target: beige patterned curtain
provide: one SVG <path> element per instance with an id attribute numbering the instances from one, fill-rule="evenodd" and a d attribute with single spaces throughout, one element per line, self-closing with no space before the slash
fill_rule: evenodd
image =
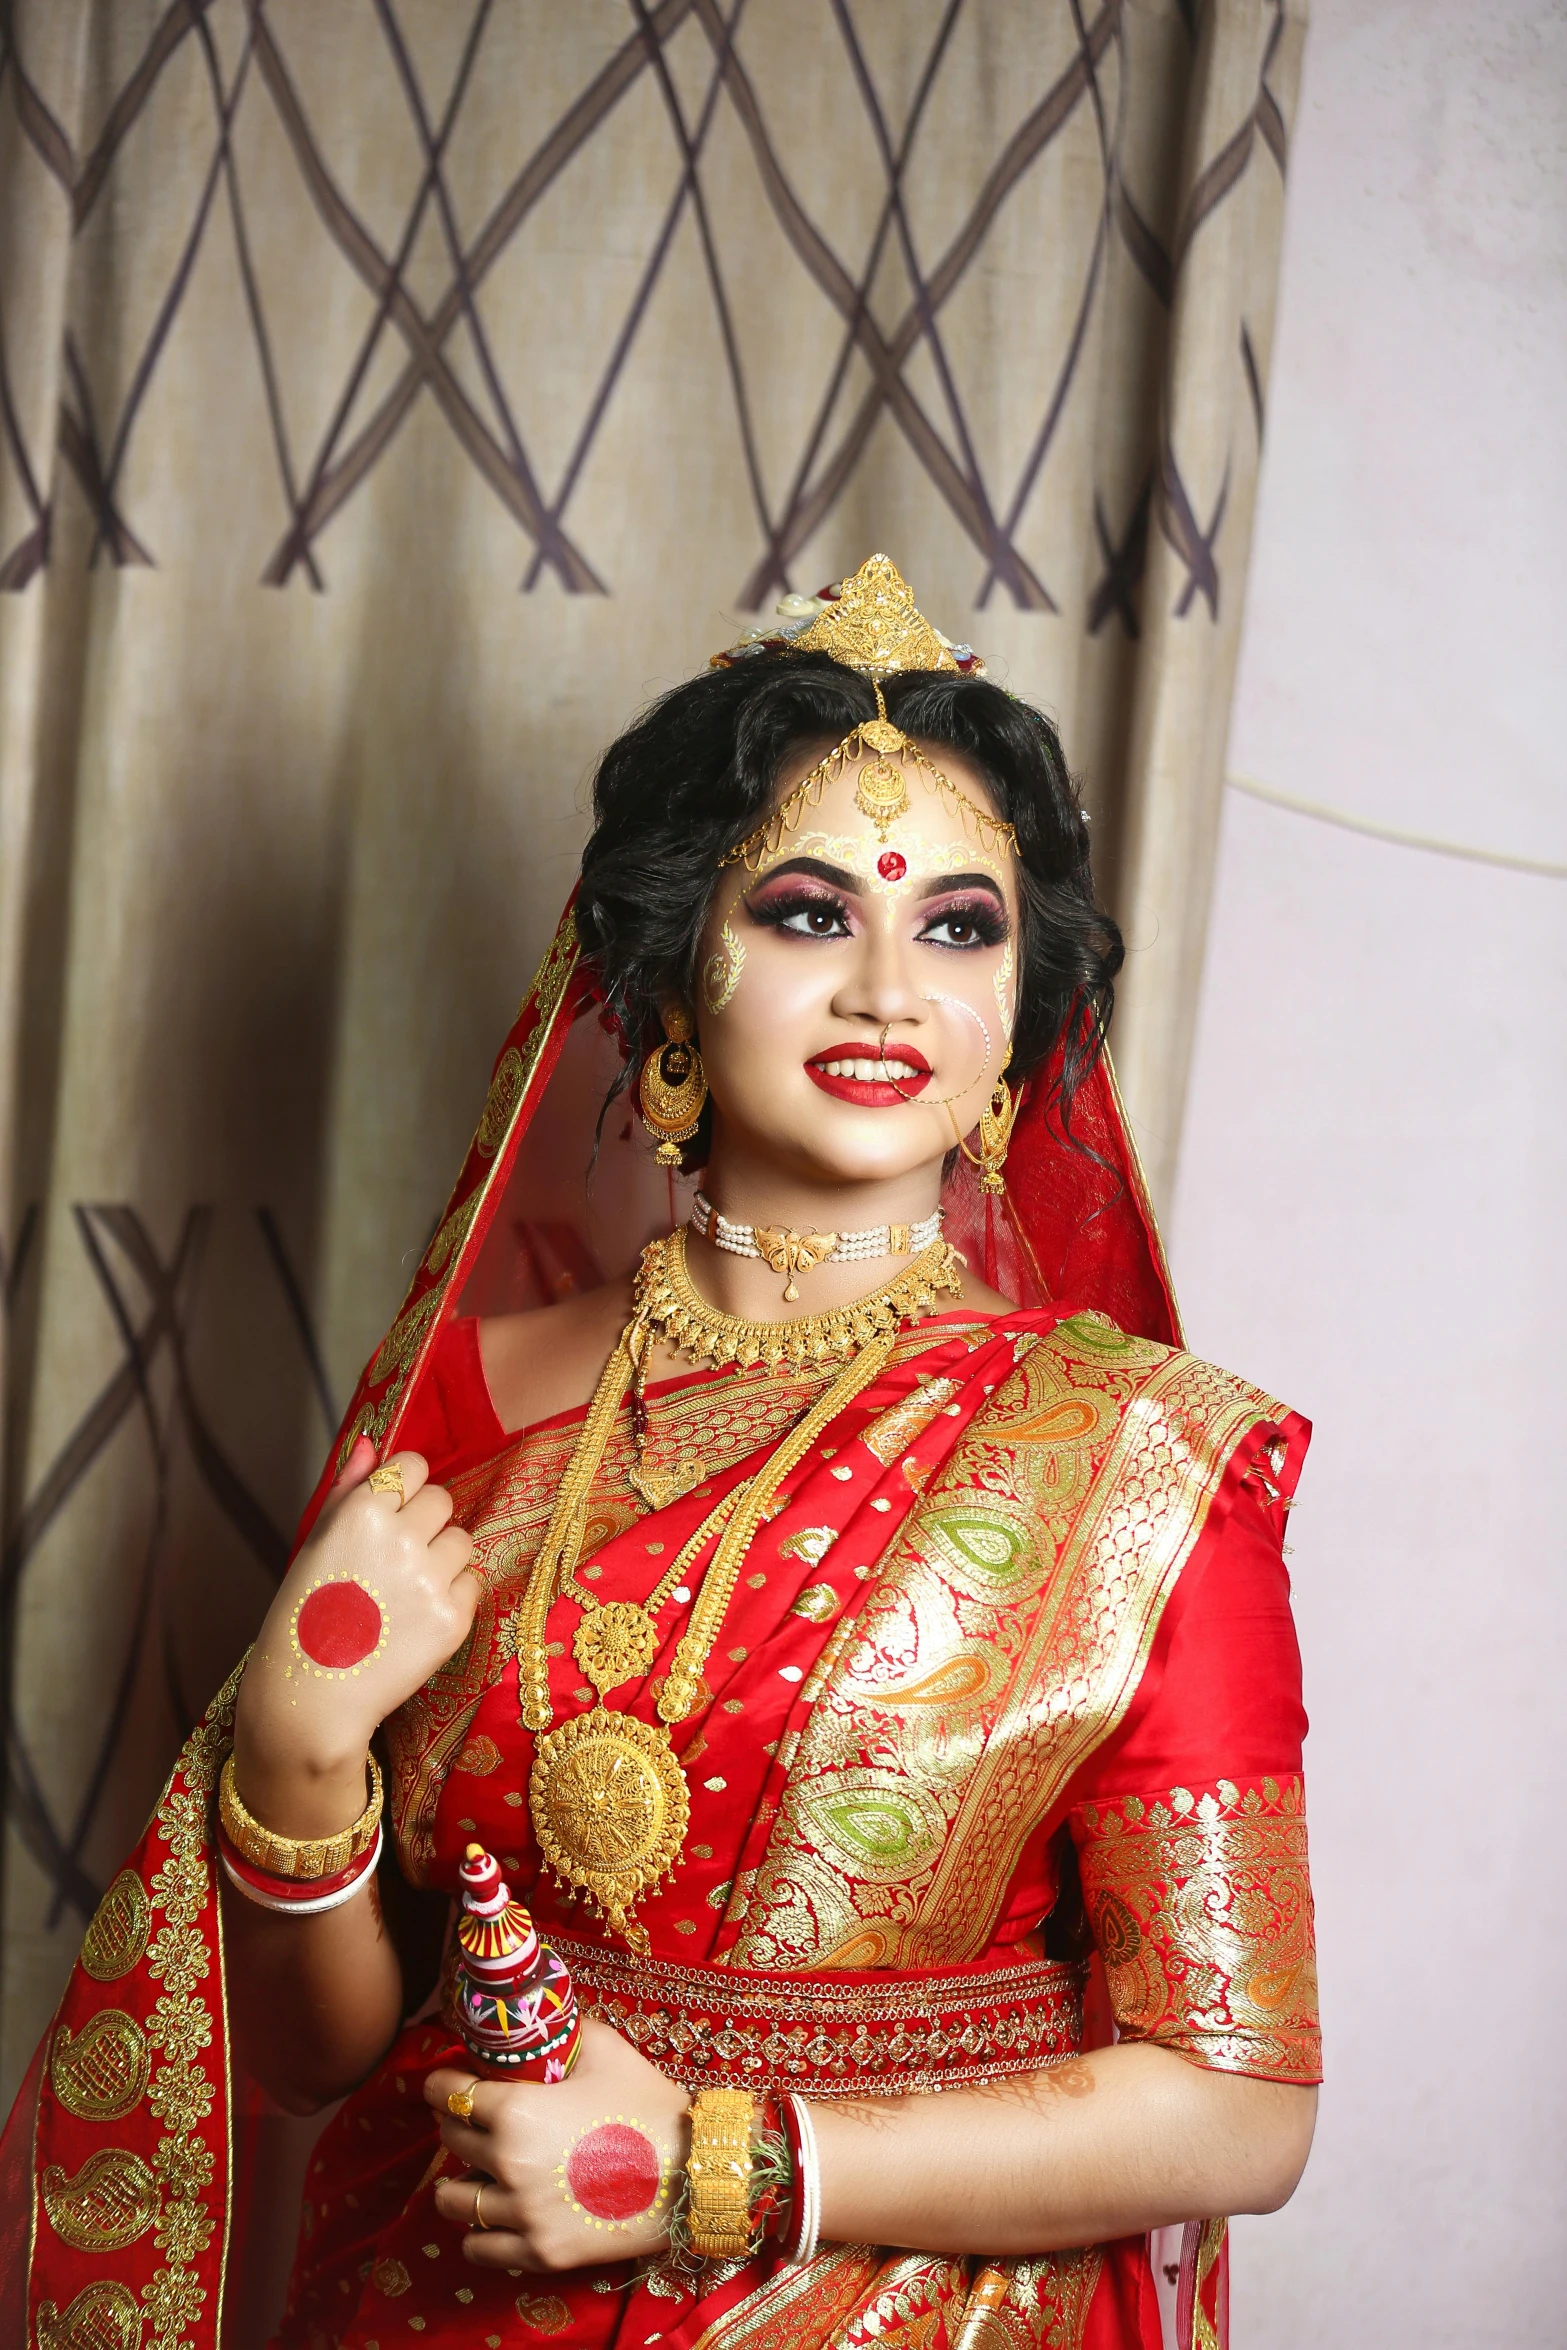
<path id="1" fill-rule="evenodd" d="M 135 1833 L 177 1738 L 259 1616 L 338 1405 L 401 1293 L 482 1099 L 488 1061 L 570 881 L 594 753 L 650 692 L 690 672 L 752 612 L 887 549 L 948 633 L 973 636 L 1004 681 L 1053 708 L 1091 799 L 1104 878 L 1134 947 L 1116 1034 L 1121 1072 L 1161 1190 L 1177 1140 L 1258 460 L 1302 0 L 333 0 L 18 0 L 0 16 L 0 1213 L 9 1351 L 4 1547 L 7 1810 L 1 2087 L 9 2094 L 107 1871 Z"/>

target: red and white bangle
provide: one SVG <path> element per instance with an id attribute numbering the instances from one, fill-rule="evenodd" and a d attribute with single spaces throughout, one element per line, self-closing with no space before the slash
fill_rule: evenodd
<path id="1" fill-rule="evenodd" d="M 814 2124 L 806 2101 L 791 2092 L 782 2099 L 782 2117 L 793 2166 L 793 2192 L 784 2238 L 783 2258 L 789 2265 L 804 2265 L 815 2257 L 820 2229 L 821 2207 L 820 2163 Z"/>
<path id="2" fill-rule="evenodd" d="M 349 1901 L 373 1875 L 382 1851 L 383 1833 L 378 1823 L 371 1846 L 341 1870 L 322 1877 L 303 1879 L 284 1878 L 258 1868 L 241 1854 L 220 1825 L 217 1834 L 218 1851 L 225 1873 L 240 1893 L 253 1902 L 272 1911 L 303 1915 L 321 1914 Z"/>

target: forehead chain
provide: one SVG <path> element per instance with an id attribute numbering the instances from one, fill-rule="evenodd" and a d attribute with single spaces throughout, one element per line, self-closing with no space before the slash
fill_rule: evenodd
<path id="1" fill-rule="evenodd" d="M 878 715 L 861 722 L 809 772 L 762 824 L 723 857 L 721 867 L 743 864 L 752 874 L 798 825 L 807 808 L 819 803 L 827 787 L 853 759 L 867 758 L 856 789 L 856 804 L 875 823 L 881 841 L 910 806 L 905 772 L 911 764 L 956 813 L 974 820 L 983 843 L 1016 852 L 1016 829 L 956 786 L 888 716 L 880 680 L 873 680 Z"/>

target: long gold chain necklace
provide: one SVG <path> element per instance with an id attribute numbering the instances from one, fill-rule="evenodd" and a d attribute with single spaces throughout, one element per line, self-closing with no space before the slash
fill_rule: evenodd
<path id="1" fill-rule="evenodd" d="M 635 1903 L 671 1875 L 683 1851 L 689 1817 L 688 1793 L 669 1733 L 693 1708 L 750 1546 L 778 1489 L 835 1418 L 886 1367 L 900 1326 L 933 1308 L 940 1292 L 959 1288 L 956 1253 L 939 1240 L 892 1282 L 851 1306 L 781 1324 L 751 1324 L 706 1305 L 685 1275 L 683 1231 L 645 1249 L 635 1288 L 635 1311 L 597 1383 L 514 1622 L 522 1721 L 538 1739 L 529 1785 L 530 1810 L 542 1857 L 560 1882 L 584 1894 L 608 1927 L 645 1955 L 649 1937 L 630 1915 Z M 702 1362 L 772 1361 L 806 1365 L 848 1358 L 828 1388 L 773 1450 L 760 1471 L 711 1510 L 644 1603 L 599 1601 L 575 1580 L 589 1499 L 619 1412 L 656 1335 Z M 657 1723 L 608 1709 L 608 1691 L 647 1671 L 658 1651 L 657 1614 L 717 1539 L 669 1673 L 656 1690 Z M 572 1653 L 598 1694 L 594 1708 L 554 1728 L 545 1625 L 555 1597 L 565 1589 L 584 1606 Z M 762 1352 L 757 1340 L 790 1334 L 777 1356 Z"/>

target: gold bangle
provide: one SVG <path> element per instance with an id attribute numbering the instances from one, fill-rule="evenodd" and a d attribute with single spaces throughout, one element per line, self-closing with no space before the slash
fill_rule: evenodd
<path id="1" fill-rule="evenodd" d="M 691 2189 L 688 2221 L 691 2249 L 702 2259 L 746 2258 L 752 2248 L 749 2188 L 755 2100 L 748 2092 L 710 2089 L 698 2092 L 691 2109 L 691 2147 L 686 2169 Z"/>
<path id="2" fill-rule="evenodd" d="M 233 1752 L 224 1763 L 219 1782 L 219 1816 L 224 1831 L 240 1855 L 257 1868 L 284 1879 L 304 1880 L 336 1874 L 358 1858 L 372 1845 L 381 1819 L 383 1804 L 383 1778 L 374 1754 L 367 1755 L 370 1784 L 369 1798 L 359 1818 L 349 1827 L 329 1837 L 300 1840 L 268 1830 L 246 1809 L 235 1784 Z"/>

